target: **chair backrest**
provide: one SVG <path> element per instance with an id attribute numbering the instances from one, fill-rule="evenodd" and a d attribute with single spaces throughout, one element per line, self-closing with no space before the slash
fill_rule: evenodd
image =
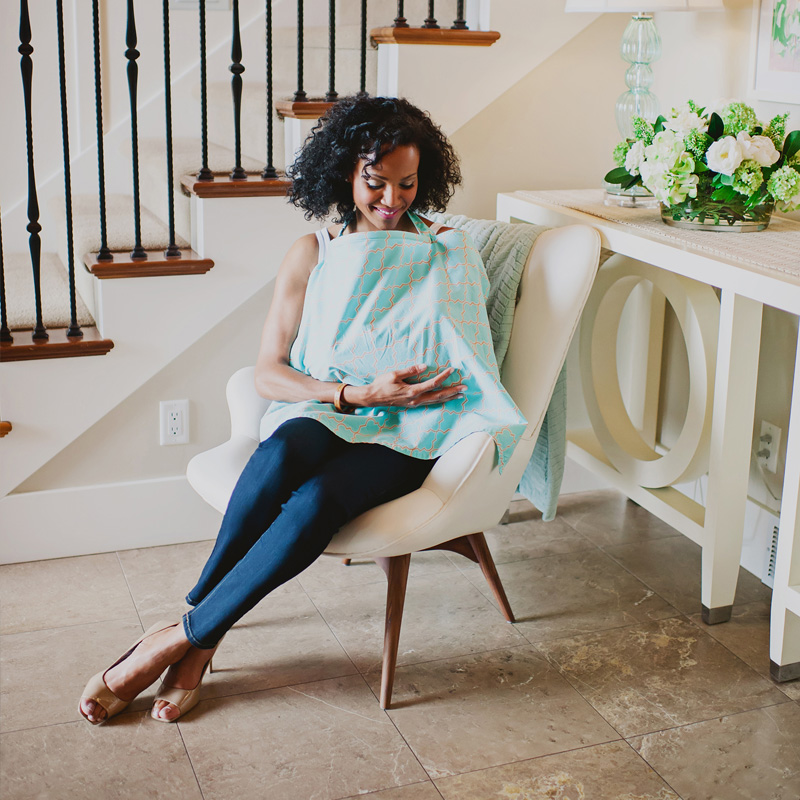
<path id="1" fill-rule="evenodd" d="M 600 236 L 596 230 L 586 225 L 572 225 L 546 231 L 537 238 L 522 278 L 519 297 L 515 312 L 511 337 L 502 372 L 502 382 L 528 421 L 528 428 L 503 474 L 504 482 L 516 486 L 529 460 L 556 383 L 596 275 L 600 252 Z"/>

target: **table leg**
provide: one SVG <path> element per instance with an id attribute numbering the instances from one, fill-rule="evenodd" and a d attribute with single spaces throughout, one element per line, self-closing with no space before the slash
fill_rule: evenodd
<path id="1" fill-rule="evenodd" d="M 726 290 L 722 294 L 714 395 L 707 498 L 704 524 L 705 536 L 702 551 L 702 618 L 708 625 L 730 620 L 740 563 L 749 472 L 758 367 L 762 311 L 761 303 Z"/>
<path id="2" fill-rule="evenodd" d="M 800 678 L 800 341 L 798 341 L 786 452 L 786 460 L 772 601 L 770 633 L 770 670 L 773 678 L 782 681 Z"/>

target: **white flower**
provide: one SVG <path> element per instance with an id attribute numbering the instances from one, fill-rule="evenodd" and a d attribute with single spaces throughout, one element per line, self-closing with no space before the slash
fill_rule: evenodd
<path id="1" fill-rule="evenodd" d="M 726 175 L 732 175 L 744 159 L 743 148 L 735 138 L 731 136 L 726 136 L 713 143 L 709 148 L 706 154 L 706 162 L 711 170 Z"/>
<path id="2" fill-rule="evenodd" d="M 668 130 L 664 130 L 656 134 L 652 144 L 646 147 L 644 152 L 647 161 L 660 164 L 659 169 L 670 169 L 674 164 L 684 150 L 683 142 L 676 135 L 673 131 Z"/>
<path id="3" fill-rule="evenodd" d="M 670 129 L 678 134 L 683 139 L 690 130 L 697 129 L 705 133 L 708 126 L 707 121 L 700 117 L 696 112 L 692 111 L 687 104 L 678 110 L 671 118 L 666 120 L 664 124 L 666 128 Z"/>
<path id="4" fill-rule="evenodd" d="M 744 159 L 750 159 L 756 161 L 760 166 L 765 167 L 771 166 L 780 159 L 780 154 L 775 147 L 771 139 L 765 136 L 751 136 L 744 132 L 740 132 L 736 138 L 742 150 Z"/>
<path id="5" fill-rule="evenodd" d="M 636 141 L 631 147 L 626 155 L 625 164 L 625 168 L 631 176 L 635 176 L 639 175 L 640 169 L 645 158 L 645 144 L 641 141 Z"/>

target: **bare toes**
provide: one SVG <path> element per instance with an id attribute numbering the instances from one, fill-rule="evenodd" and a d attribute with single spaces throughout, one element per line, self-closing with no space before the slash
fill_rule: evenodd
<path id="1" fill-rule="evenodd" d="M 177 718 L 180 713 L 178 709 L 171 704 L 164 701 L 159 701 L 158 707 L 154 709 L 155 711 L 155 716 L 160 719 L 167 720 L 173 720 Z"/>
<path id="2" fill-rule="evenodd" d="M 81 708 L 85 716 L 92 722 L 102 722 L 106 717 L 106 712 L 104 708 L 94 701 L 86 699 L 81 701 Z"/>

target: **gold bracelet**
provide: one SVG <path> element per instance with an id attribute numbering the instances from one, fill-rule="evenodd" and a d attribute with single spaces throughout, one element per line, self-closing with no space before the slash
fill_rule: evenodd
<path id="1" fill-rule="evenodd" d="M 334 399 L 334 407 L 337 412 L 342 413 L 350 413 L 353 409 L 355 407 L 343 401 L 343 392 L 346 386 L 350 385 L 343 381 L 338 386 L 335 392 Z"/>

